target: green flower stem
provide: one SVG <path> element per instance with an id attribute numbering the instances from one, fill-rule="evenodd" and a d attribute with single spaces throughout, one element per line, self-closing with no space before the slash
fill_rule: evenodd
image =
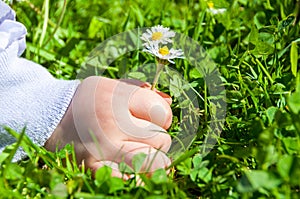
<path id="1" fill-rule="evenodd" d="M 156 72 L 151 88 L 151 90 L 155 90 L 154 89 L 157 83 L 160 73 L 164 66 L 164 64 L 162 64 L 159 60 L 156 65 Z"/>

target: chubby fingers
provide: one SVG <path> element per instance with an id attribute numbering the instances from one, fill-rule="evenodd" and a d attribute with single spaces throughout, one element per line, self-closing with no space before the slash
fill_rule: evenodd
<path id="1" fill-rule="evenodd" d="M 167 94 L 163 92 L 159 91 L 155 89 L 154 91 L 159 95 L 170 105 L 172 104 L 172 98 Z"/>
<path id="2" fill-rule="evenodd" d="M 134 85 L 139 87 L 149 89 L 150 91 L 151 87 L 151 84 L 147 83 L 149 82 L 144 82 L 139 80 L 133 79 L 121 79 L 120 81 L 124 82 L 128 84 Z M 167 94 L 156 89 L 154 89 L 153 92 L 155 92 L 159 95 L 170 105 L 172 104 L 172 98 Z"/>
<path id="3" fill-rule="evenodd" d="M 122 131 L 127 135 L 127 139 L 122 141 L 124 141 L 137 142 L 145 144 L 162 151 L 166 153 L 167 153 L 170 147 L 172 142 L 171 137 L 163 128 L 157 125 L 146 120 L 140 119 L 133 116 L 132 115 L 130 121 L 130 125 L 124 126 L 124 121 L 122 124 Z M 120 147 L 122 146 L 117 146 Z"/>
<path id="4" fill-rule="evenodd" d="M 143 172 L 151 173 L 158 169 L 162 168 L 165 169 L 171 164 L 171 161 L 163 151 L 159 150 L 156 149 L 146 144 L 141 143 L 137 142 L 133 142 L 127 141 L 129 142 L 124 142 L 124 144 L 122 148 L 123 152 L 125 152 L 123 158 L 126 164 L 127 164 L 133 168 L 134 168 L 133 162 L 132 161 L 135 155 L 141 154 L 141 153 L 145 155 L 145 156 L 140 166 L 139 171 L 134 171 L 137 172 Z"/>
<path id="5" fill-rule="evenodd" d="M 162 128 L 167 129 L 170 127 L 172 120 L 172 111 L 169 104 L 171 100 L 165 100 L 168 99 L 166 94 L 165 93 L 165 98 L 162 97 L 163 93 L 158 94 L 158 92 L 154 92 L 148 89 L 143 88 L 139 88 L 135 90 L 130 97 L 129 102 L 129 109 L 132 115 L 138 118 L 146 120 L 151 122 L 162 127 Z"/>

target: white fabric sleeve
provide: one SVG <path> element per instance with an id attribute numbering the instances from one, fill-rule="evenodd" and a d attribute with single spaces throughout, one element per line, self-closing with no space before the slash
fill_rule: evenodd
<path id="1" fill-rule="evenodd" d="M 6 146 L 16 142 L 15 138 L 9 135 L 3 128 L 5 126 L 9 127 L 19 132 L 26 126 L 26 133 L 36 145 L 43 146 L 58 125 L 65 113 L 80 82 L 79 80 L 68 81 L 55 79 L 45 68 L 33 62 L 19 57 L 23 52 L 25 48 L 25 44 L 26 28 L 21 24 L 15 21 L 15 13 L 4 3 L 0 0 L 0 152 L 2 152 Z M 15 155 L 13 161 L 17 161 L 27 156 L 25 152 L 20 148 Z"/>

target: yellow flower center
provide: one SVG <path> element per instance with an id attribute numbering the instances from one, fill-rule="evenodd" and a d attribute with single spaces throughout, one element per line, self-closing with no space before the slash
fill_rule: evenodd
<path id="1" fill-rule="evenodd" d="M 163 33 L 161 32 L 154 32 L 152 35 L 152 40 L 155 40 L 153 41 L 161 39 L 163 35 Z"/>
<path id="2" fill-rule="evenodd" d="M 169 50 L 167 46 L 163 46 L 162 48 L 159 48 L 159 53 L 164 56 L 169 54 Z"/>
<path id="3" fill-rule="evenodd" d="M 210 2 L 207 2 L 207 4 L 210 9 L 214 8 L 214 3 L 212 1 L 208 1 Z"/>

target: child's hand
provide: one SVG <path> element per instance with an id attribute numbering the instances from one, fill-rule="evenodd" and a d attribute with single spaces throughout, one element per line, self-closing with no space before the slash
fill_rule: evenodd
<path id="1" fill-rule="evenodd" d="M 143 152 L 148 155 L 140 172 L 150 172 L 159 168 L 165 168 L 170 164 L 170 160 L 165 154 L 168 150 L 171 144 L 171 139 L 165 130 L 170 126 L 172 118 L 172 112 L 170 107 L 171 99 L 168 95 L 157 91 L 151 91 L 148 84 L 133 80 L 116 80 L 100 77 L 89 77 L 82 82 L 74 96 L 70 106 L 60 124 L 47 142 L 45 146 L 48 150 L 55 151 L 57 146 L 61 148 L 68 143 L 74 142 L 78 165 L 84 161 L 85 166 L 89 168 L 94 172 L 100 167 L 109 162 L 119 163 L 124 161 L 131 166 L 133 155 Z M 116 167 L 113 171 L 113 175 L 122 177 Z"/>

